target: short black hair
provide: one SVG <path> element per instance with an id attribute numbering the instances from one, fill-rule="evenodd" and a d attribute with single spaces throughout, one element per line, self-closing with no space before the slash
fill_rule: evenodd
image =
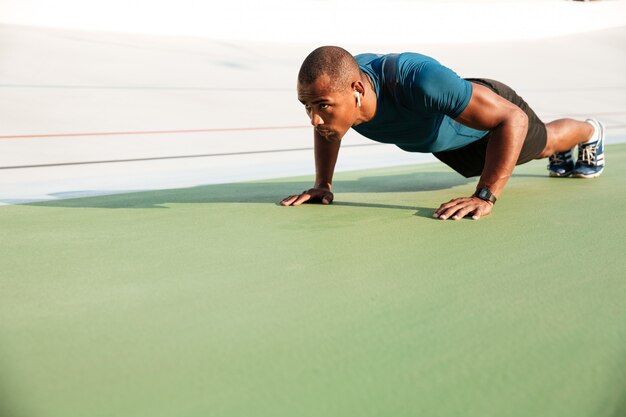
<path id="1" fill-rule="evenodd" d="M 346 50 L 340 47 L 334 46 L 323 46 L 314 50 L 306 57 L 301 66 L 298 76 L 298 83 L 303 84 L 311 84 L 324 74 L 328 75 L 331 81 L 331 89 L 335 91 L 347 88 L 351 77 L 354 73 L 360 74 L 360 69 L 358 64 L 352 55 Z"/>

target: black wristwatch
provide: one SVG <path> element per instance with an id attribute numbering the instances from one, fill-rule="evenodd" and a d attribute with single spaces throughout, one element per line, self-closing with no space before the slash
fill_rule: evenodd
<path id="1" fill-rule="evenodd" d="M 472 195 L 475 197 L 482 199 L 482 200 L 491 202 L 494 205 L 497 199 L 489 189 L 489 188 L 484 187 L 476 190 L 476 192 Z"/>

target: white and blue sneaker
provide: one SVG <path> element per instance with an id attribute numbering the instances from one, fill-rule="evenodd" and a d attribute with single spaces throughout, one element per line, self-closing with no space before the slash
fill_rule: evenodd
<path id="1" fill-rule="evenodd" d="M 605 167 L 604 148 L 605 129 L 602 123 L 594 119 L 585 120 L 595 127 L 597 134 L 597 138 L 595 141 L 584 143 L 578 145 L 578 156 L 573 173 L 573 177 L 584 178 L 594 178 L 601 175 Z"/>
<path id="2" fill-rule="evenodd" d="M 549 157 L 548 171 L 550 177 L 569 177 L 572 173 L 574 169 L 574 165 L 572 153 L 572 150 L 564 152 L 557 152 Z"/>

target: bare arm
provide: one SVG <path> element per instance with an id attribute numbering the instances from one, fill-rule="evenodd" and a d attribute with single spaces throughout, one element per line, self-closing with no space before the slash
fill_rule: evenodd
<path id="1" fill-rule="evenodd" d="M 341 142 L 340 140 L 327 140 L 314 130 L 314 153 L 316 172 L 314 187 L 298 195 L 292 195 L 282 200 L 280 204 L 284 206 L 297 206 L 306 202 L 320 202 L 323 204 L 329 204 L 333 202 L 332 185 L 332 180 Z"/>
<path id="2" fill-rule="evenodd" d="M 455 120 L 467 126 L 478 129 L 491 131 L 491 137 L 488 144 L 485 165 L 478 184 L 476 188 L 488 187 L 495 196 L 499 197 L 515 166 L 525 139 L 528 128 L 528 119 L 525 113 L 517 106 L 501 97 L 482 85 L 473 84 L 473 93 L 470 102 L 465 110 Z M 493 204 L 475 197 L 453 199 L 447 203 L 441 205 L 435 212 L 434 216 L 444 220 L 449 218 L 459 219 L 471 213 L 474 220 L 491 212 Z"/>

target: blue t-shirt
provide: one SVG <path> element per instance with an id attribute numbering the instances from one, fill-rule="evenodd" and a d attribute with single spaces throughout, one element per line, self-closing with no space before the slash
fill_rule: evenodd
<path id="1" fill-rule="evenodd" d="M 469 128 L 453 120 L 463 112 L 469 103 L 472 93 L 472 84 L 432 58 L 416 53 L 401 53 L 397 59 L 397 90 L 400 94 L 392 94 L 387 86 L 383 64 L 389 55 L 363 54 L 354 57 L 362 70 L 369 75 L 374 85 L 377 97 L 377 109 L 373 119 L 352 127 L 359 133 L 378 142 L 394 144 L 406 151 L 431 153 L 457 149 L 484 137 L 488 132 Z"/>

